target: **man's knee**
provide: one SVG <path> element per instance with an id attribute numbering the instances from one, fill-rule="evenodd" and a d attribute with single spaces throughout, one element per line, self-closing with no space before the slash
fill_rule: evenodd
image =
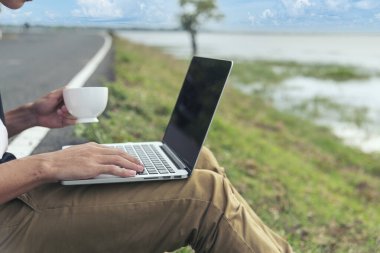
<path id="1" fill-rule="evenodd" d="M 225 182 L 227 179 L 222 175 L 216 172 L 209 170 L 194 170 L 192 175 L 186 184 L 186 187 L 190 194 L 190 198 L 208 202 L 218 208 L 223 209 L 229 197 L 228 195 L 233 192 L 229 189 L 229 184 Z"/>
<path id="2" fill-rule="evenodd" d="M 211 150 L 204 146 L 203 146 L 200 153 L 197 163 L 195 167 L 196 169 L 205 170 L 210 170 L 216 172 L 220 174 L 225 175 L 224 169 L 221 167 L 220 166 Z"/>

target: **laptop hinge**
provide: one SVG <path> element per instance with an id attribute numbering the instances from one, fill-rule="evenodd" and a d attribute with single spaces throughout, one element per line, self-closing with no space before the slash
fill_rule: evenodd
<path id="1" fill-rule="evenodd" d="M 191 172 L 190 169 L 184 164 L 170 148 L 170 147 L 163 143 L 163 145 L 161 147 L 162 149 L 176 166 L 180 169 L 182 169 L 186 170 L 189 174 L 190 176 Z"/>

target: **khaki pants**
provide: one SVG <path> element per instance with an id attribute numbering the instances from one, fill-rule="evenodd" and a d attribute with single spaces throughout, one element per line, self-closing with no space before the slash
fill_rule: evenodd
<path id="1" fill-rule="evenodd" d="M 172 251 L 188 244 L 197 252 L 253 252 L 257 253 L 292 252 L 290 246 L 263 223 L 233 187 L 210 151 L 203 148 L 197 167 L 190 179 L 169 181 L 138 183 L 80 186 L 62 186 L 58 184 L 44 185 L 18 198 L 0 206 L 0 252 L 4 253 L 77 252 L 157 252 Z"/>

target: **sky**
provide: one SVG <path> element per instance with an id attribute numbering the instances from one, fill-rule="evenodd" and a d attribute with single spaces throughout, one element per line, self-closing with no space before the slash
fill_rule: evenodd
<path id="1" fill-rule="evenodd" d="M 207 29 L 234 31 L 331 31 L 380 32 L 380 0 L 375 0 L 217 0 L 219 11 L 225 16 L 220 22 L 208 22 L 203 26 Z M 2 6 L 0 16 L 0 24 L 22 24 L 26 22 L 31 24 L 77 26 L 105 26 L 128 27 L 165 28 L 179 28 L 178 16 L 181 11 L 177 0 L 60 0 L 34 0 L 29 2 L 20 10 L 10 10 Z"/>

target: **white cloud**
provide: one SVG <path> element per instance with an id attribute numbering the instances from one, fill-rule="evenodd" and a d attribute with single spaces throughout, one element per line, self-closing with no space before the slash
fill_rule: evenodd
<path id="1" fill-rule="evenodd" d="M 130 3 L 126 3 L 126 0 L 118 0 L 123 3 L 122 5 L 125 9 L 129 9 L 130 14 L 126 14 L 126 16 L 134 16 L 138 18 L 140 24 L 159 25 L 167 25 L 177 21 L 176 19 L 177 17 L 174 8 L 176 8 L 178 4 L 177 2 L 161 0 L 148 0 L 130 1 Z M 193 12 L 193 9 L 189 8 L 192 6 L 187 6 L 186 12 Z M 132 6 L 137 5 L 136 9 Z"/>
<path id="2" fill-rule="evenodd" d="M 263 19 L 272 18 L 274 18 L 276 14 L 271 9 L 268 9 L 264 10 L 261 16 Z"/>
<path id="3" fill-rule="evenodd" d="M 77 4 L 79 8 L 75 9 L 71 12 L 73 16 L 79 17 L 100 18 L 119 18 L 123 17 L 123 13 L 122 9 L 118 4 L 118 3 L 113 0 L 77 0 Z"/>
<path id="4" fill-rule="evenodd" d="M 28 17 L 32 16 L 33 12 L 31 11 L 26 11 L 28 12 L 24 12 L 24 16 L 27 17 Z"/>
<path id="5" fill-rule="evenodd" d="M 308 0 L 295 0 L 294 2 L 294 6 L 297 8 L 301 8 L 310 6 L 312 5 L 310 1 Z"/>
<path id="6" fill-rule="evenodd" d="M 97 22 L 110 22 L 106 20 L 112 20 L 113 24 L 125 24 L 133 26 L 142 26 L 146 25 L 153 26 L 175 26 L 177 23 L 178 15 L 177 11 L 179 7 L 177 1 L 156 0 L 76 0 L 77 7 L 70 13 L 75 17 L 82 17 L 98 19 Z"/>
<path id="7" fill-rule="evenodd" d="M 328 9 L 333 10 L 345 10 L 349 9 L 351 5 L 349 1 L 347 0 L 325 0 L 326 5 Z"/>
<path id="8" fill-rule="evenodd" d="M 369 10 L 376 7 L 377 4 L 373 1 L 369 0 L 363 0 L 356 2 L 355 5 L 357 8 L 365 10 Z"/>
<path id="9" fill-rule="evenodd" d="M 378 14 L 375 14 L 375 18 L 379 20 L 380 20 L 380 13 L 376 13 Z"/>
<path id="10" fill-rule="evenodd" d="M 11 10 L 7 8 L 3 8 L 1 11 L 0 19 L 0 23 L 4 23 L 17 24 L 25 22 L 29 20 L 30 20 L 33 15 L 33 13 L 32 11 L 12 10 Z"/>
<path id="11" fill-rule="evenodd" d="M 50 19 L 55 19 L 59 16 L 57 14 L 51 11 L 45 11 L 44 13 L 46 17 L 48 17 Z"/>
<path id="12" fill-rule="evenodd" d="M 314 5 L 311 0 L 281 0 L 281 1 L 286 8 L 290 16 L 298 16 L 303 14 L 305 9 L 313 6 Z"/>

